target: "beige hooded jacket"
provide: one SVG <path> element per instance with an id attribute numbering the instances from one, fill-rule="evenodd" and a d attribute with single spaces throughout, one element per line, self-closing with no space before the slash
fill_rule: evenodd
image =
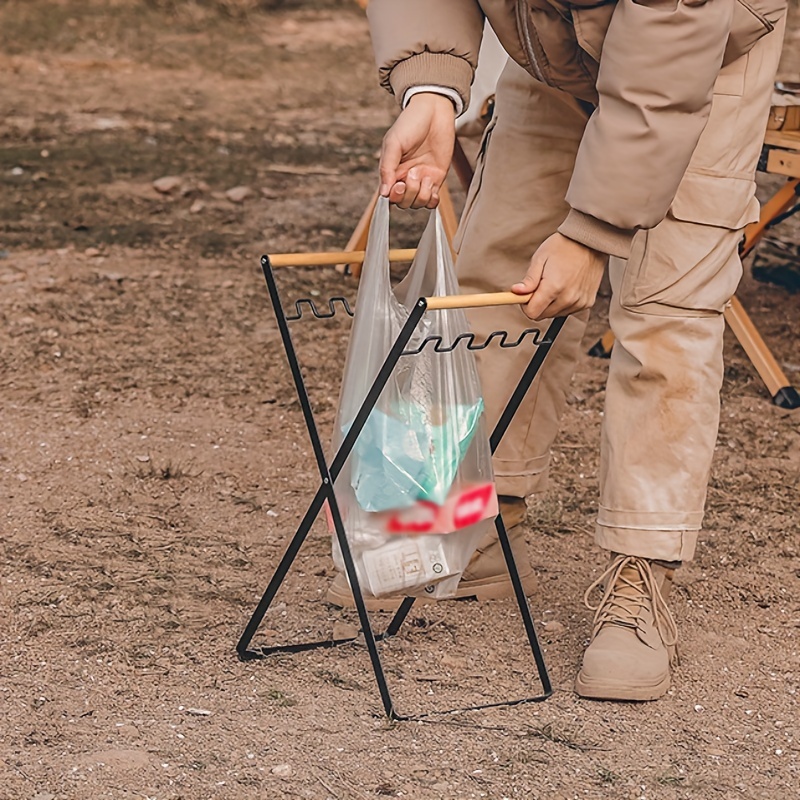
<path id="1" fill-rule="evenodd" d="M 666 216 L 708 117 L 714 89 L 721 70 L 747 53 L 759 38 L 770 33 L 786 11 L 786 0 L 371 0 L 367 10 L 382 84 L 401 100 L 408 89 L 420 85 L 442 85 L 456 90 L 466 106 L 486 16 L 511 57 L 535 77 L 596 106 L 585 131 L 566 199 L 573 210 L 559 230 L 569 237 L 612 255 L 627 257 L 635 230 L 652 228 Z M 730 199 L 746 207 L 753 194 L 752 177 L 732 184 L 742 197 Z"/>

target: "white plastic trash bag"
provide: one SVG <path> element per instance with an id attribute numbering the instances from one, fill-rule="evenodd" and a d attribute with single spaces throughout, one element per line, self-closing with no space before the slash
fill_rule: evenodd
<path id="1" fill-rule="evenodd" d="M 452 596 L 476 546 L 491 529 L 498 509 L 480 387 L 473 354 L 462 344 L 449 352 L 436 352 L 431 342 L 419 354 L 401 357 L 336 482 L 335 491 L 362 588 L 373 595 L 422 593 L 436 597 Z M 432 213 L 409 273 L 393 291 L 391 286 L 388 256 L 389 204 L 381 197 L 373 216 L 346 363 L 332 446 L 338 448 L 417 299 L 424 296 L 459 294 L 448 241 L 438 211 Z M 426 337 L 439 336 L 445 350 L 461 335 L 469 330 L 463 310 L 432 310 L 425 315 L 407 349 L 417 348 Z M 337 569 L 345 569 L 336 538 L 332 548 Z"/>

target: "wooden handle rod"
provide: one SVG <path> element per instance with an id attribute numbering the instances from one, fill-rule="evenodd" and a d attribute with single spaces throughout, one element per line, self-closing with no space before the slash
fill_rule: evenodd
<path id="1" fill-rule="evenodd" d="M 365 251 L 338 251 L 337 252 L 291 253 L 268 255 L 272 267 L 320 266 L 342 264 L 364 263 Z M 412 261 L 416 252 L 416 249 L 389 250 L 389 262 L 395 262 Z"/>
<path id="2" fill-rule="evenodd" d="M 444 296 L 439 296 L 426 298 L 427 308 L 431 310 L 438 310 L 462 308 L 475 308 L 508 305 L 521 305 L 529 301 L 532 295 L 518 295 L 510 292 L 491 293 Z M 363 263 L 365 251 L 337 251 L 335 252 L 300 253 L 275 254 L 269 256 L 270 264 L 274 267 L 314 266 L 333 265 L 344 263 Z M 389 262 L 413 261 L 416 249 L 389 250 Z"/>
<path id="3" fill-rule="evenodd" d="M 521 305 L 531 300 L 532 294 L 519 295 L 511 292 L 498 292 L 494 293 L 485 293 L 445 296 L 426 297 L 427 306 L 428 310 L 438 310 L 464 308 L 476 308 L 509 305 Z"/>

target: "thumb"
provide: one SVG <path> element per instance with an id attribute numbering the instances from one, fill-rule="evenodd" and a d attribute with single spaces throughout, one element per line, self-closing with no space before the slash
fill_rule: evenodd
<path id="1" fill-rule="evenodd" d="M 379 192 L 381 196 L 388 197 L 391 187 L 396 183 L 397 177 L 397 171 L 402 155 L 402 149 L 399 142 L 395 136 L 387 135 L 384 139 L 381 152 L 380 163 L 380 183 Z"/>
<path id="2" fill-rule="evenodd" d="M 526 274 L 522 280 L 514 284 L 511 288 L 512 292 L 519 294 L 530 294 L 536 291 L 541 283 L 544 267 L 544 260 L 537 251 L 532 258 Z"/>
<path id="3" fill-rule="evenodd" d="M 538 286 L 539 280 L 528 274 L 521 281 L 512 285 L 511 290 L 513 292 L 521 295 L 533 293 Z"/>

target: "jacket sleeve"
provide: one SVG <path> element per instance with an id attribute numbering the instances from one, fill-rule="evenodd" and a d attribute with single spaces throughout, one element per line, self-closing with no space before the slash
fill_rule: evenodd
<path id="1" fill-rule="evenodd" d="M 478 0 L 371 0 L 367 8 L 367 12 L 375 55 L 379 70 L 381 84 L 401 102 L 406 91 L 414 86 L 425 85 L 443 86 L 454 89 L 467 108 L 482 35 L 484 17 Z"/>
<path id="2" fill-rule="evenodd" d="M 573 210 L 559 230 L 564 234 L 624 258 L 629 254 L 630 240 L 637 229 L 653 228 L 665 217 L 709 116 L 714 84 L 721 67 L 732 18 L 733 0 L 618 0 L 603 46 L 597 84 L 599 103 L 585 130 L 566 198 Z"/>

